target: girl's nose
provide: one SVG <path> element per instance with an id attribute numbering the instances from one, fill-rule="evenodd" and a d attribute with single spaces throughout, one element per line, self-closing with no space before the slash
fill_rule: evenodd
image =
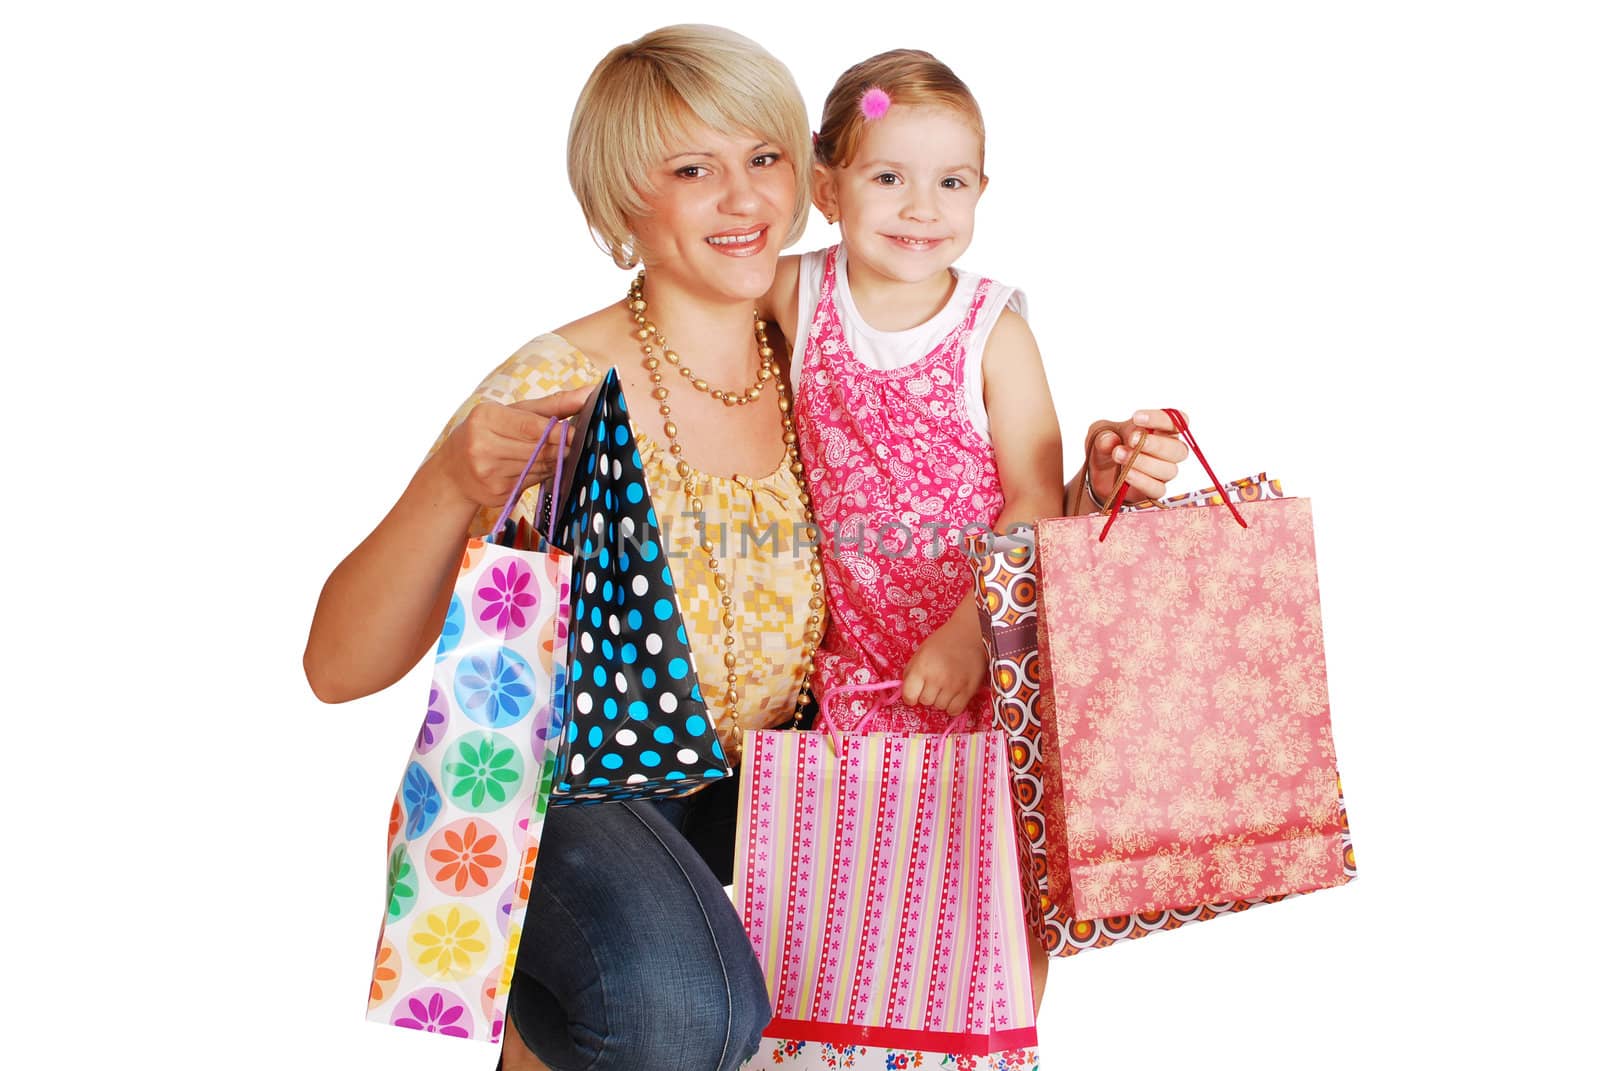
<path id="1" fill-rule="evenodd" d="M 918 186 L 911 186 L 902 207 L 901 216 L 905 219 L 918 222 L 931 222 L 936 220 L 938 216 L 935 199 L 930 192 Z"/>

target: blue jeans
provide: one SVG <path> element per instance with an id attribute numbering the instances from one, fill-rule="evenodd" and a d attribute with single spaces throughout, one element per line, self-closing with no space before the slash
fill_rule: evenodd
<path id="1" fill-rule="evenodd" d="M 729 782 L 680 800 L 552 807 L 546 818 L 507 1012 L 526 1045 L 556 1071 L 732 1071 L 754 1053 L 771 1014 L 764 980 L 741 922 L 721 884 L 731 862 L 732 808 L 737 782 Z"/>

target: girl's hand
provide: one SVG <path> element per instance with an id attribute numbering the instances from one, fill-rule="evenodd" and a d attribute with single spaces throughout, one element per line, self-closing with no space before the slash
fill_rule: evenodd
<path id="1" fill-rule="evenodd" d="M 968 622 L 959 611 L 951 620 L 932 633 L 913 655 L 907 664 L 903 677 L 902 698 L 906 704 L 940 709 L 953 716 L 962 713 L 985 681 L 988 671 L 988 654 L 976 629 L 976 621 Z"/>
<path id="2" fill-rule="evenodd" d="M 476 506 L 499 508 L 511 494 L 518 478 L 550 421 L 579 413 L 593 388 L 582 388 L 506 405 L 486 401 L 474 407 L 440 447 L 434 457 L 457 495 Z M 551 434 L 523 486 L 534 486 L 550 478 L 554 473 L 556 452 L 555 434 L 566 434 L 570 444 L 571 428 Z"/>
<path id="3" fill-rule="evenodd" d="M 1091 425 L 1085 441 L 1085 453 L 1089 476 L 1096 498 L 1109 506 L 1118 474 L 1143 430 L 1147 434 L 1143 447 L 1128 476 L 1129 502 L 1165 497 L 1168 482 L 1176 475 L 1178 464 L 1188 456 L 1188 448 L 1178 436 L 1170 418 L 1160 408 L 1135 412 L 1130 419 L 1121 423 L 1098 421 Z M 1093 512 L 1093 503 L 1083 502 L 1081 512 Z"/>

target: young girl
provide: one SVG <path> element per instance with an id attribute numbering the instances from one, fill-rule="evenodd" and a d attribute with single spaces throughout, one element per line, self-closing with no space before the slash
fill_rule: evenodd
<path id="1" fill-rule="evenodd" d="M 971 91 L 943 64 L 925 52 L 898 50 L 873 57 L 844 72 L 829 94 L 814 145 L 814 204 L 842 229 L 840 246 L 781 260 L 768 306 L 792 345 L 797 429 L 820 541 L 829 621 L 816 658 L 813 687 L 820 695 L 845 684 L 903 680 L 898 696 L 882 703 L 874 726 L 891 731 L 940 731 L 959 716 L 976 728 L 990 724 L 987 665 L 965 551 L 965 535 L 1063 512 L 1062 441 L 1040 355 L 1025 319 L 1024 297 L 1015 289 L 952 267 L 972 239 L 976 206 L 985 188 L 983 119 Z M 1156 434 L 1171 427 L 1157 410 L 1120 425 L 1096 425 L 1090 432 L 1086 465 L 1067 497 L 1077 513 L 1106 498 L 1137 427 L 1153 433 L 1131 482 L 1139 494 L 1160 495 L 1186 450 L 1179 441 Z M 1044 956 L 1035 950 L 1035 994 L 1042 995 Z"/>
<path id="2" fill-rule="evenodd" d="M 976 205 L 985 188 L 983 120 L 971 91 L 948 67 L 924 51 L 896 50 L 867 59 L 844 72 L 828 95 L 814 147 L 814 203 L 843 236 L 837 247 L 781 260 L 767 305 L 792 345 L 798 432 L 820 534 L 829 620 L 813 679 L 816 690 L 896 679 L 904 682 L 898 699 L 883 703 L 877 726 L 893 731 L 939 731 L 961 714 L 988 724 L 987 664 L 965 552 L 965 535 L 1063 512 L 1061 437 L 1040 355 L 1025 319 L 1026 303 L 1018 290 L 952 267 L 972 240 Z M 1082 513 L 1106 498 L 1137 427 L 1152 432 L 1130 481 L 1136 494 L 1159 496 L 1186 451 L 1157 410 L 1120 425 L 1098 424 L 1090 430 L 1086 468 L 1072 483 L 1067 506 Z"/>

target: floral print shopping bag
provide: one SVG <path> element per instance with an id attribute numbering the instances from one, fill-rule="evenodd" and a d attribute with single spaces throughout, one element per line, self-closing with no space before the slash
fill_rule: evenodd
<path id="1" fill-rule="evenodd" d="M 1036 533 L 1030 524 L 1005 535 L 990 533 L 969 540 L 969 560 L 976 581 L 980 623 L 989 654 L 995 728 L 1006 731 L 1024 887 L 1030 927 L 1047 952 L 1067 956 L 1234 913 L 1284 897 L 1248 898 L 1096 919 L 1074 917 L 1067 854 L 1067 828 L 1047 636 L 1039 628 L 1039 578 Z M 1136 507 L 1124 506 L 1125 511 L 1221 506 L 1223 494 L 1237 503 L 1283 498 L 1280 483 L 1264 473 L 1208 488 Z M 1355 871 L 1341 797 L 1340 816 L 1346 874 L 1354 876 Z"/>
<path id="2" fill-rule="evenodd" d="M 1331 731 L 1310 502 L 1301 498 L 1222 499 L 1219 505 L 1200 507 L 1042 520 L 1037 527 L 1041 617 L 1038 630 L 1048 669 L 1063 794 L 1064 847 L 1076 919 L 1127 918 L 1210 904 L 1237 904 L 1344 884 L 1353 870 Z M 1181 434 L 1217 483 L 1179 412 L 1168 410 Z"/>
<path id="3" fill-rule="evenodd" d="M 532 550 L 475 539 L 467 543 L 436 653 L 427 709 L 392 808 L 388 830 L 387 901 L 369 992 L 368 1019 L 453 1037 L 498 1042 L 555 766 L 563 714 L 571 556 L 547 544 Z M 492 531 L 500 534 L 514 498 Z"/>

